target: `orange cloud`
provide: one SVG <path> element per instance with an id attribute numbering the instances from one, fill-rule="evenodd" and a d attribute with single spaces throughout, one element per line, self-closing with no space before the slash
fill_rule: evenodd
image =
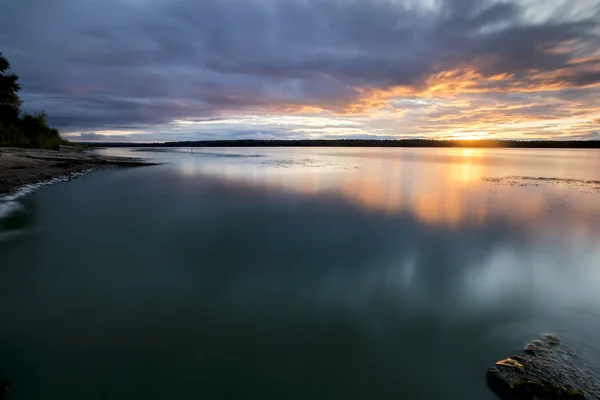
<path id="1" fill-rule="evenodd" d="M 358 95 L 358 100 L 355 102 L 350 104 L 343 108 L 342 114 L 365 114 L 377 109 L 388 108 L 391 97 L 409 96 L 413 94 L 413 90 L 407 86 L 398 86 L 387 90 L 375 89 L 363 89 L 359 88 L 355 89 Z"/>
<path id="2" fill-rule="evenodd" d="M 570 68 L 563 68 L 551 71 L 541 72 L 537 70 L 530 71 L 525 75 L 502 73 L 491 75 L 486 75 L 472 66 L 466 66 L 426 76 L 418 83 L 412 86 L 396 86 L 385 89 L 371 88 L 365 89 L 356 87 L 357 100 L 343 108 L 342 113 L 347 114 L 366 114 L 375 110 L 391 108 L 390 102 L 395 98 L 404 98 L 408 97 L 429 99 L 454 97 L 460 95 L 470 95 L 490 93 L 524 93 L 549 92 L 572 88 L 586 89 L 600 86 L 600 60 L 592 59 L 585 59 L 575 64 Z M 520 108 L 523 106 L 514 106 Z"/>
<path id="3" fill-rule="evenodd" d="M 590 56 L 574 58 L 566 62 L 570 65 L 576 64 L 595 63 L 600 63 L 600 57 L 596 55 L 597 56 Z"/>

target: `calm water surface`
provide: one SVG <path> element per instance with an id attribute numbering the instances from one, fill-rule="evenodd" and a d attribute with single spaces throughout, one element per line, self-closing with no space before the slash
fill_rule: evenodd
<path id="1" fill-rule="evenodd" d="M 166 163 L 160 166 L 131 169 L 109 169 L 41 190 L 23 201 L 23 208 L 2 225 L 4 230 L 25 233 L 0 242 L 0 373 L 11 377 L 14 385 L 8 400 L 137 399 L 494 399 L 485 384 L 486 368 L 544 332 L 557 332 L 593 363 L 600 358 L 600 186 L 599 151 L 557 150 L 254 148 L 174 149 L 162 152 L 109 149 L 101 153 L 152 158 Z"/>

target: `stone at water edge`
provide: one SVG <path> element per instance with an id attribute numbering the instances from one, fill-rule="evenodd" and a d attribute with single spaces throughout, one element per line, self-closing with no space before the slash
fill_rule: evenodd
<path id="1" fill-rule="evenodd" d="M 598 376 L 600 372 L 587 369 L 577 354 L 562 344 L 555 335 L 547 335 L 541 340 L 535 340 L 524 349 L 504 360 L 497 362 L 495 366 L 489 369 L 487 373 L 488 386 L 504 400 L 525 400 L 600 399 L 600 380 Z"/>
<path id="2" fill-rule="evenodd" d="M 6 399 L 6 395 L 10 388 L 10 381 L 9 379 L 0 377 L 0 400 L 4 400 Z"/>

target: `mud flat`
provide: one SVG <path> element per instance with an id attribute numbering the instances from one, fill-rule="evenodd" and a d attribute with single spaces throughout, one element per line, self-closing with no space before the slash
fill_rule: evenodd
<path id="1" fill-rule="evenodd" d="M 73 174 L 92 170 L 101 166 L 113 165 L 131 167 L 138 166 L 157 165 L 137 158 L 112 157 L 103 156 L 81 151 L 60 152 L 54 151 L 31 149 L 0 148 L 0 195 L 12 192 L 26 185 L 31 185 L 61 177 L 67 177 Z"/>

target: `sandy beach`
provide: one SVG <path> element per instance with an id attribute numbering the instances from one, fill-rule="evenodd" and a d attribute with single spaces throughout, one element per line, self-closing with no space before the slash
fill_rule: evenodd
<path id="1" fill-rule="evenodd" d="M 101 156 L 81 151 L 74 151 L 64 152 L 34 149 L 0 148 L 0 194 L 9 193 L 24 185 L 33 184 L 54 178 L 108 165 L 129 166 L 135 166 L 154 165 L 138 159 L 134 158 L 109 157 Z"/>

